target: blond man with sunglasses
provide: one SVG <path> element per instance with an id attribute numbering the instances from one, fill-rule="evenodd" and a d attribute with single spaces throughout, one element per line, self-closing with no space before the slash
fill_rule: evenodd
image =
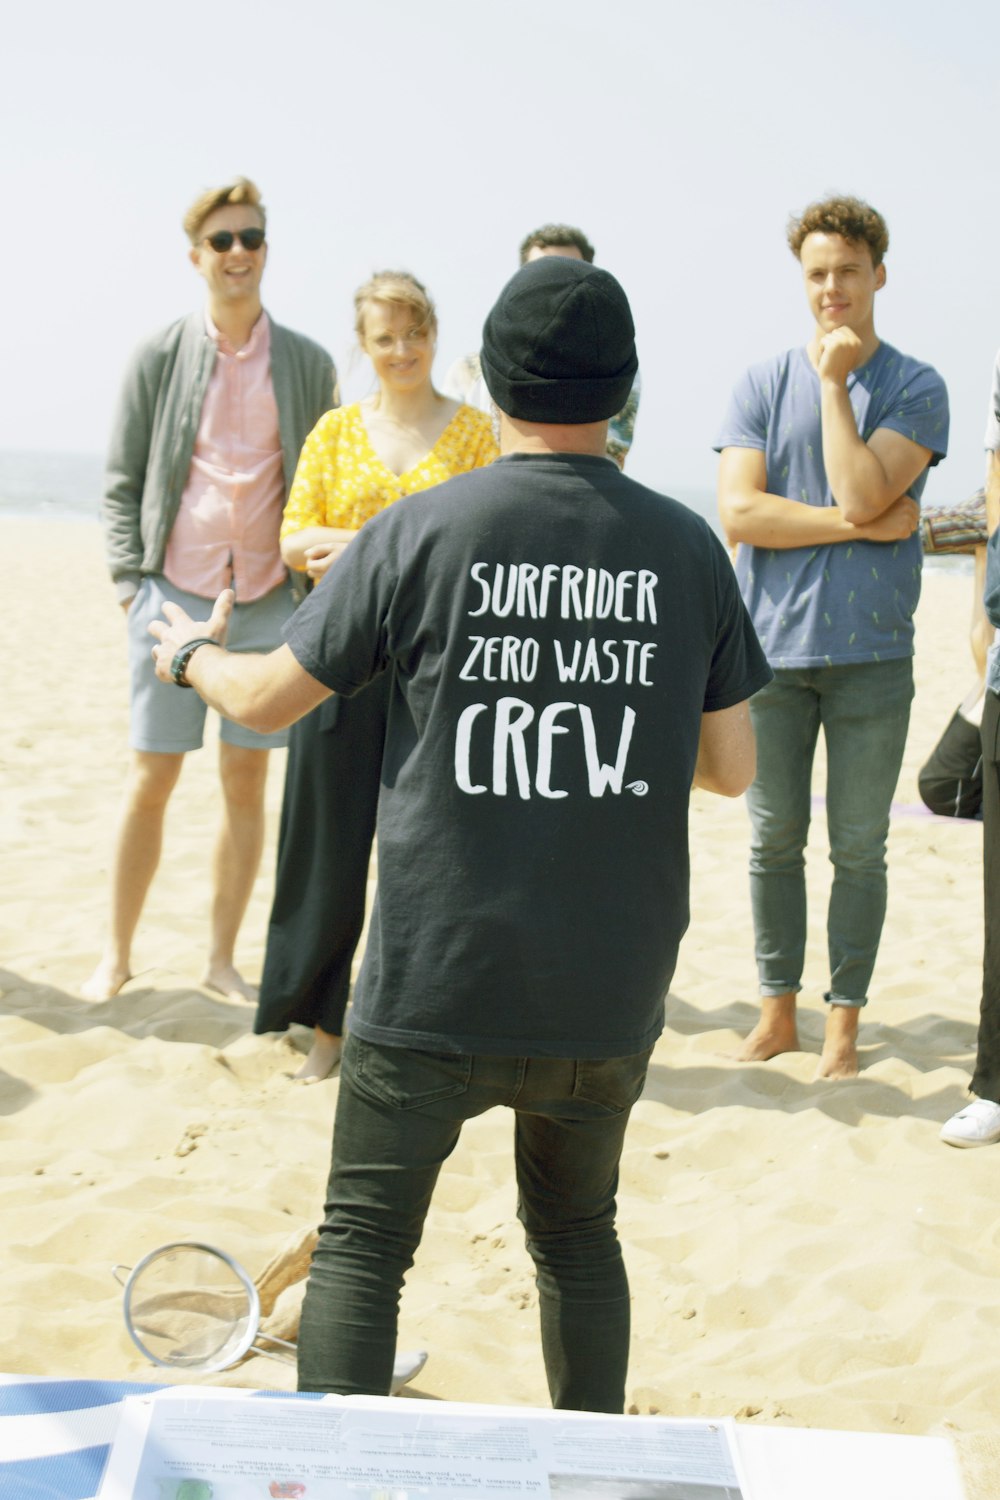
<path id="1" fill-rule="evenodd" d="M 322 414 L 336 404 L 336 374 L 329 354 L 313 342 L 274 323 L 262 307 L 260 290 L 267 254 L 265 211 L 257 187 L 245 177 L 199 195 L 183 220 L 191 262 L 206 283 L 208 304 L 142 343 L 127 370 L 110 446 L 102 507 L 110 572 L 127 619 L 131 689 L 131 762 L 112 854 L 110 930 L 102 958 L 81 991 L 88 999 L 109 999 L 132 977 L 131 944 L 160 855 L 165 811 L 187 751 L 201 747 L 206 710 L 196 694 L 177 695 L 155 679 L 146 628 L 170 600 L 187 609 L 231 587 L 236 593 L 234 649 L 260 652 L 276 647 L 294 604 L 278 541 L 281 517 L 303 441 Z M 286 743 L 284 735 L 260 735 L 222 719 L 218 761 L 224 812 L 213 855 L 213 887 L 208 958 L 201 979 L 206 988 L 251 1001 L 257 997 L 234 965 L 234 946 L 260 861 L 264 830 L 263 801 L 269 749 Z"/>

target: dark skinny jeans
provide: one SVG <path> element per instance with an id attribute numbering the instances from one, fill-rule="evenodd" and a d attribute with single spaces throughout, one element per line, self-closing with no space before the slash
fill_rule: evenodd
<path id="1" fill-rule="evenodd" d="M 336 1116 L 326 1215 L 309 1276 L 298 1344 L 299 1390 L 388 1395 L 395 1351 L 400 1290 L 418 1245 L 440 1168 L 457 1144 L 463 1122 L 501 1104 L 515 1110 L 515 1159 L 519 1216 L 536 1270 L 543 1354 L 552 1403 L 557 1408 L 617 1413 L 623 1411 L 630 1331 L 629 1289 L 615 1226 L 618 1171 L 627 1119 L 644 1083 L 650 1053 L 602 1061 L 431 1054 L 367 1043 L 350 1034 L 345 1048 Z"/>

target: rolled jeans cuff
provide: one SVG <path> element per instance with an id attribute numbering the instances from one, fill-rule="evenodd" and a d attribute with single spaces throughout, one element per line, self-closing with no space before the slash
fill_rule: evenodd
<path id="1" fill-rule="evenodd" d="M 823 999 L 827 1004 L 859 1009 L 866 1007 L 869 998 L 846 997 L 831 991 L 824 993 Z"/>

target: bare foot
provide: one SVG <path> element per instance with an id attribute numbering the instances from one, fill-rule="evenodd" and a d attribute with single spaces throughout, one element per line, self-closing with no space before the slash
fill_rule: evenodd
<path id="1" fill-rule="evenodd" d="M 105 1001 L 113 998 L 132 977 L 127 965 L 123 966 L 106 958 L 101 960 L 91 975 L 80 987 L 80 993 L 83 998 L 94 1001 Z"/>
<path id="2" fill-rule="evenodd" d="M 256 1005 L 259 995 L 258 988 L 245 980 L 231 963 L 209 963 L 201 982 L 204 987 L 221 994 L 230 999 L 245 1001 Z"/>
<path id="3" fill-rule="evenodd" d="M 761 998 L 761 1018 L 745 1040 L 742 1047 L 735 1056 L 738 1061 L 765 1061 L 783 1053 L 800 1050 L 796 1021 L 796 997 L 794 993 L 777 996 L 766 996 Z"/>
<path id="4" fill-rule="evenodd" d="M 343 1038 L 326 1032 L 317 1026 L 314 1030 L 314 1042 L 300 1069 L 293 1075 L 295 1079 L 308 1082 L 320 1081 L 330 1076 L 340 1060 L 343 1046 Z"/>
<path id="5" fill-rule="evenodd" d="M 860 1071 L 856 1043 L 861 1007 L 838 1005 L 831 1005 L 826 1024 L 824 1040 L 819 1066 L 816 1075 L 817 1079 L 844 1079 L 856 1077 Z"/>

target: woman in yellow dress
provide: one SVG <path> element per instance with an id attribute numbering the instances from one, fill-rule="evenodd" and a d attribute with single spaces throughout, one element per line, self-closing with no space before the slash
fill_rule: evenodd
<path id="1" fill-rule="evenodd" d="M 385 722 L 392 686 L 389 672 L 352 698 L 333 697 L 292 728 L 280 828 L 276 880 L 255 1031 L 285 1030 L 292 1020 L 314 1027 L 314 1044 L 297 1076 L 308 1080 L 327 1076 L 339 1060 L 353 956 L 363 928 L 368 867 L 375 826 Z M 281 545 L 284 561 L 317 584 L 363 524 L 391 503 L 493 460 L 498 452 L 489 419 L 481 412 L 439 395 L 431 378 L 437 328 L 434 307 L 423 286 L 407 273 L 382 272 L 355 293 L 355 326 L 360 346 L 371 360 L 379 383 L 376 392 L 359 403 L 327 412 L 305 442 L 282 522 Z"/>

